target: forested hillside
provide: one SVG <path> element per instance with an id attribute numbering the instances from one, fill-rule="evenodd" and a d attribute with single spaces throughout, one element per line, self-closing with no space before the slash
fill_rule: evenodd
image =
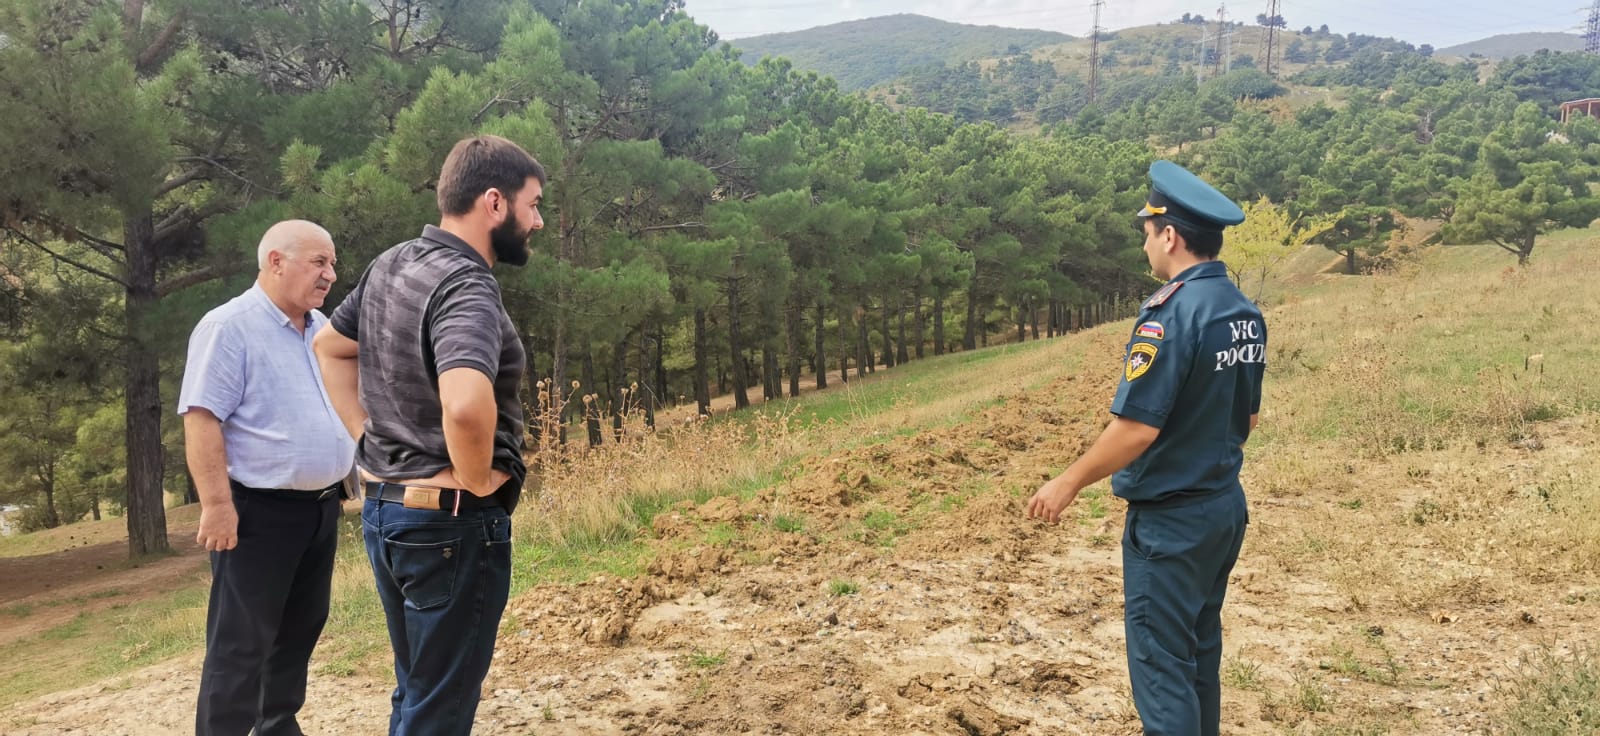
<path id="1" fill-rule="evenodd" d="M 1541 51 L 1571 52 L 1582 51 L 1585 45 L 1583 36 L 1573 33 L 1545 33 L 1536 32 L 1498 35 L 1468 43 L 1439 49 L 1440 55 L 1466 57 L 1475 55 L 1493 59 L 1502 59 L 1531 54 Z"/>
<path id="2" fill-rule="evenodd" d="M 1025 52 L 1049 44 L 1057 44 L 1072 39 L 1068 35 L 1049 31 L 956 24 L 916 15 L 902 14 L 827 25 L 805 30 L 741 38 L 731 41 L 751 64 L 766 56 L 786 57 L 799 68 L 836 79 L 843 90 L 860 90 L 898 77 L 913 69 L 931 65 L 953 65 Z"/>
<path id="3" fill-rule="evenodd" d="M 1433 50 L 1390 39 L 1358 34 L 1335 34 L 1326 26 L 1296 30 L 1279 28 L 1270 65 L 1265 54 L 1267 25 L 1229 24 L 1227 48 L 1218 48 L 1215 25 L 1204 26 L 1196 16 L 1186 16 L 1177 22 L 1102 33 L 1095 107 L 1100 114 L 1114 112 L 1171 86 L 1174 79 L 1190 76 L 1201 82 L 1212 81 L 1217 94 L 1232 99 L 1263 99 L 1282 95 L 1288 90 L 1276 81 L 1301 81 L 1310 86 L 1330 86 L 1327 75 L 1347 65 L 1385 63 L 1392 57 L 1431 56 Z M 872 96 L 896 105 L 916 106 L 950 114 L 965 122 L 987 121 L 1025 130 L 1075 117 L 1089 105 L 1090 40 L 1079 39 L 1004 57 L 960 63 L 933 64 L 920 67 L 871 91 Z"/>

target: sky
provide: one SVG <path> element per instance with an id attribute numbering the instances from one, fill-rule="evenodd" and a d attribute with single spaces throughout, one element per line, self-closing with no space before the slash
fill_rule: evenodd
<path id="1" fill-rule="evenodd" d="M 1333 32 L 1393 37 L 1418 45 L 1429 44 L 1441 48 L 1504 33 L 1547 31 L 1581 33 L 1594 3 L 1584 0 L 1300 0 L 1280 0 L 1280 12 L 1291 29 L 1327 24 Z M 1052 30 L 1078 36 L 1087 36 L 1093 24 L 1092 0 L 945 0 L 941 2 L 889 0 L 686 0 L 686 11 L 725 39 L 797 30 L 839 22 L 900 13 L 912 13 L 960 23 Z M 1100 25 L 1109 30 L 1175 20 L 1187 12 L 1215 18 L 1220 0 L 1106 0 Z M 1228 18 L 1250 23 L 1267 9 L 1269 0 L 1226 3 Z"/>

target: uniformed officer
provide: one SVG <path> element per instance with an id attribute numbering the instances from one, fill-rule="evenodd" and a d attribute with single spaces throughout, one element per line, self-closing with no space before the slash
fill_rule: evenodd
<path id="1" fill-rule="evenodd" d="M 1114 418 L 1094 445 L 1061 475 L 1043 485 L 1030 500 L 1026 515 L 1055 523 L 1082 488 L 1111 474 L 1113 493 L 1128 502 L 1123 541 L 1126 641 L 1133 696 L 1147 735 L 1213 736 L 1219 731 L 1221 634 L 1220 615 L 1230 573 L 1241 547 L 1249 515 L 1239 478 L 1244 444 L 1257 422 L 1268 339 L 1262 314 L 1229 280 L 1225 264 L 1218 260 L 1224 228 L 1245 220 L 1238 205 L 1182 167 L 1160 160 L 1150 167 L 1152 191 L 1140 216 L 1145 237 L 1144 250 L 1155 275 L 1168 282 L 1143 304 L 1126 349 L 1123 375 L 1111 407 Z"/>

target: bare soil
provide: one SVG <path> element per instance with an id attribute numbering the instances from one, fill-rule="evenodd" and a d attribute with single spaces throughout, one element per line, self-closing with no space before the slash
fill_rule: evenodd
<path id="1" fill-rule="evenodd" d="M 1112 498 L 1080 499 L 1074 519 L 1055 527 L 1022 519 L 1026 495 L 1091 441 L 1103 424 L 1117 369 L 1117 337 L 1095 337 L 1084 376 L 1066 376 L 960 423 L 809 461 L 754 498 L 681 505 L 655 518 L 651 542 L 658 556 L 645 576 L 538 587 L 511 601 L 475 729 L 481 734 L 1137 734 L 1126 678 L 1120 576 L 1121 505 Z M 1320 560 L 1293 545 L 1337 533 L 1371 534 L 1372 554 L 1446 557 L 1403 525 L 1362 530 L 1368 519 L 1398 518 L 1422 490 L 1395 481 L 1406 469 L 1376 461 L 1346 466 L 1347 475 L 1300 489 L 1252 494 L 1252 524 L 1225 609 L 1224 734 L 1316 733 L 1319 728 L 1377 726 L 1373 733 L 1446 735 L 1488 733 L 1497 705 L 1494 682 L 1510 675 L 1519 655 L 1552 644 L 1595 640 L 1596 609 L 1571 598 L 1589 582 L 1546 572 L 1486 589 L 1463 583 L 1420 604 L 1387 586 L 1354 596 L 1345 574 L 1362 559 Z M 0 710 L 0 731 L 16 736 L 176 734 L 191 728 L 199 655 L 189 655 L 127 676 Z M 386 733 L 388 680 L 314 673 L 303 722 L 307 732 L 356 736 Z M 1535 459 L 1516 447 L 1491 447 L 1469 456 L 1408 455 L 1407 464 L 1454 463 L 1453 477 L 1480 477 L 1483 487 L 1454 489 L 1493 502 L 1507 491 L 1499 481 Z M 1547 432 L 1541 463 L 1594 452 L 1595 429 L 1578 423 Z M 76 587 L 95 577 L 63 560 L 44 571 Z M 1338 505 L 1352 487 L 1364 489 L 1366 512 L 1343 512 Z M 733 542 L 713 543 L 706 530 L 731 526 L 740 532 Z M 67 584 L 30 595 L 66 595 Z"/>

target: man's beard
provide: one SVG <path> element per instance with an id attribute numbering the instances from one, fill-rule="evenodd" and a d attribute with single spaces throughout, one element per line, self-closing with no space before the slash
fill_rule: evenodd
<path id="1" fill-rule="evenodd" d="M 523 266 L 529 261 L 530 253 L 527 243 L 531 235 L 531 230 L 519 231 L 516 219 L 508 216 L 508 219 L 490 232 L 490 241 L 491 249 L 497 261 L 514 266 Z"/>

